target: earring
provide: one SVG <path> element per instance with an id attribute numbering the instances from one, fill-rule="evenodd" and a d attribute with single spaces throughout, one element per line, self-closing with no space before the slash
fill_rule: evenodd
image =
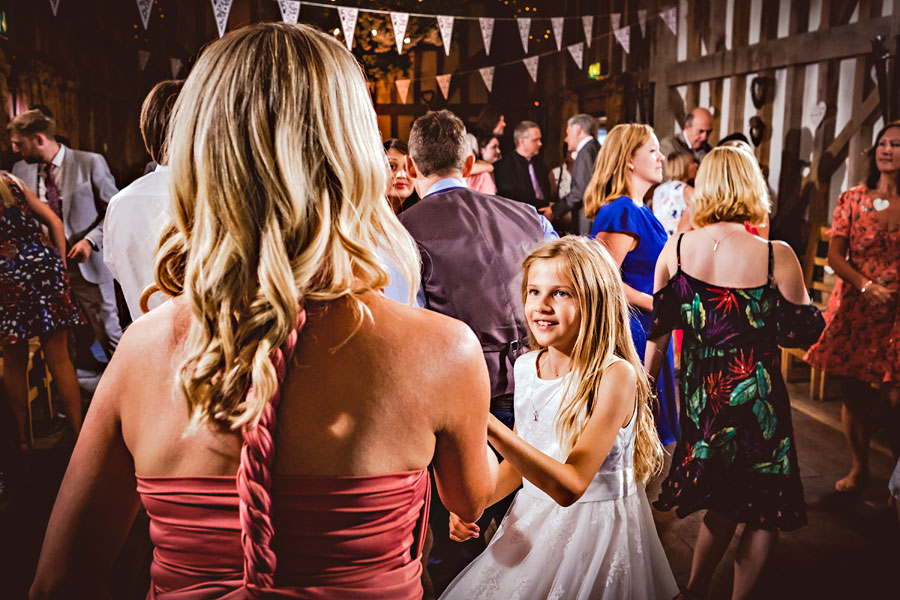
<path id="1" fill-rule="evenodd" d="M 634 165 L 630 164 L 629 163 L 628 168 L 633 171 L 634 169 Z"/>

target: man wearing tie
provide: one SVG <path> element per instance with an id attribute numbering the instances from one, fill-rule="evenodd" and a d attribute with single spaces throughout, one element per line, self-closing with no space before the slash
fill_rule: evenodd
<path id="1" fill-rule="evenodd" d="M 532 205 L 546 217 L 551 218 L 553 213 L 548 209 L 551 198 L 549 176 L 546 168 L 538 155 L 542 145 L 542 137 L 540 127 L 532 121 L 523 121 L 516 126 L 513 135 L 516 151 L 506 154 L 495 166 L 495 179 L 498 195 Z"/>
<path id="2" fill-rule="evenodd" d="M 68 249 L 66 259 L 72 295 L 93 328 L 96 337 L 110 358 L 122 334 L 117 313 L 112 276 L 104 264 L 102 254 L 104 213 L 109 200 L 117 191 L 113 177 L 104 158 L 100 154 L 73 150 L 55 140 L 55 121 L 38 110 L 29 110 L 16 116 L 9 125 L 12 147 L 23 159 L 14 165 L 13 174 L 25 182 L 63 221 Z"/>

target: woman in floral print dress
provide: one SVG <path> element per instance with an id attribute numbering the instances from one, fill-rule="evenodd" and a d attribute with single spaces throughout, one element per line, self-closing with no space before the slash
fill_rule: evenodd
<path id="1" fill-rule="evenodd" d="M 842 419 L 852 458 L 850 474 L 835 483 L 837 491 L 854 491 L 864 484 L 868 476 L 869 420 L 875 394 L 870 384 L 881 384 L 881 393 L 889 402 L 888 428 L 895 460 L 900 452 L 900 306 L 900 196 L 897 189 L 900 176 L 900 120 L 886 125 L 879 133 L 870 156 L 869 173 L 865 183 L 843 192 L 834 211 L 828 255 L 828 262 L 839 278 L 828 303 L 825 318 L 828 324 L 819 341 L 808 352 L 807 361 L 831 374 L 841 376 L 843 402 Z"/>
<path id="2" fill-rule="evenodd" d="M 792 429 L 789 399 L 780 371 L 780 345 L 795 346 L 815 340 L 824 324 L 820 313 L 810 304 L 798 260 L 787 244 L 768 242 L 744 230 L 744 221 L 760 222 L 767 213 L 769 203 L 764 180 L 753 156 L 736 148 L 716 148 L 703 160 L 696 181 L 694 224 L 698 229 L 673 237 L 663 250 L 657 265 L 653 323 L 644 361 L 651 375 L 656 375 L 672 329 L 682 329 L 681 437 L 656 507 L 664 511 L 675 507 L 679 518 L 706 509 L 698 536 L 689 583 L 682 596 L 705 595 L 714 571 L 740 522 L 746 524 L 736 551 L 733 598 L 743 598 L 752 591 L 781 530 L 792 530 L 807 523 Z"/>
<path id="3" fill-rule="evenodd" d="M 3 384 L 16 418 L 22 451 L 29 449 L 25 429 L 27 402 L 26 372 L 28 357 L 28 339 L 40 335 L 42 351 L 60 395 L 61 402 L 76 435 L 81 429 L 81 398 L 75 371 L 69 359 L 67 347 L 67 329 L 82 322 L 80 315 L 70 296 L 64 258 L 66 243 L 63 223 L 52 210 L 16 179 L 0 171 L 0 342 L 3 352 Z M 50 244 L 40 227 L 38 220 L 48 227 L 54 242 Z"/>

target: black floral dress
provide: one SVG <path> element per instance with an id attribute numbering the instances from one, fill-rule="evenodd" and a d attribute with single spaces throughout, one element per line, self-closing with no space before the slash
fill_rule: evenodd
<path id="1" fill-rule="evenodd" d="M 10 207 L 0 199 L 0 344 L 24 342 L 31 337 L 52 332 L 60 328 L 79 325 L 84 321 L 70 296 L 67 275 L 58 250 L 50 244 L 28 206 L 18 182 L 5 173 L 0 174 L 12 194 L 14 202 Z"/>
<path id="2" fill-rule="evenodd" d="M 821 314 L 813 305 L 795 305 L 783 299 L 773 282 L 773 250 L 769 243 L 768 283 L 754 288 L 731 288 L 714 286 L 685 274 L 680 267 L 680 237 L 677 244 L 678 270 L 663 289 L 655 294 L 651 339 L 678 328 L 684 331 L 681 360 L 681 438 L 675 450 L 672 466 L 655 506 L 661 510 L 675 509 L 680 518 L 700 509 L 711 509 L 735 521 L 770 529 L 791 530 L 806 524 L 806 514 L 792 428 L 789 398 L 780 370 L 780 346 L 803 346 L 815 340 L 825 326 Z"/>

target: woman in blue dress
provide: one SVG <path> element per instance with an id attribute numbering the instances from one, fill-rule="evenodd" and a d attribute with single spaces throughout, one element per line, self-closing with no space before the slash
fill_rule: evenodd
<path id="1" fill-rule="evenodd" d="M 594 220 L 591 235 L 604 243 L 621 268 L 627 298 L 632 308 L 631 323 L 632 336 L 639 355 L 643 357 L 652 316 L 654 275 L 657 259 L 668 238 L 666 230 L 642 200 L 652 186 L 662 181 L 664 156 L 660 153 L 658 139 L 650 126 L 642 124 L 621 124 L 610 131 L 597 159 L 592 177 L 585 193 L 585 213 Z M 658 411 L 656 417 L 657 432 L 664 446 L 674 442 L 679 430 L 672 349 L 668 348 L 667 358 L 657 380 Z"/>

